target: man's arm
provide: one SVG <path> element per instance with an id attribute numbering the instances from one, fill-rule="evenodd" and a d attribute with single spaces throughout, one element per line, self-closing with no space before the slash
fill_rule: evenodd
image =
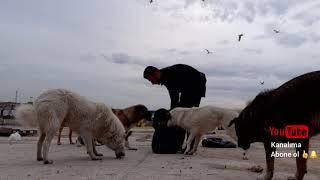
<path id="1" fill-rule="evenodd" d="M 168 88 L 169 93 L 171 101 L 171 106 L 170 110 L 171 110 L 176 107 L 178 106 L 179 100 L 179 92 L 174 89 Z"/>

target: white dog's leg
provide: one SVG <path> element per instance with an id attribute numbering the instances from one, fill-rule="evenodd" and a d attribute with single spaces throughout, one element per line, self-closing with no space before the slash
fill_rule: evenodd
<path id="1" fill-rule="evenodd" d="M 42 151 L 43 143 L 45 139 L 46 135 L 45 133 L 40 132 L 40 136 L 37 144 L 37 159 L 38 161 L 42 161 L 43 160 Z"/>
<path id="2" fill-rule="evenodd" d="M 81 134 L 81 136 L 83 139 L 87 149 L 87 153 L 88 153 L 92 160 L 99 160 L 103 159 L 101 157 L 97 157 L 94 153 L 93 148 L 93 138 L 87 133 L 85 134 Z"/>
<path id="3" fill-rule="evenodd" d="M 188 154 L 188 153 L 190 150 L 192 142 L 195 137 L 192 132 L 191 134 L 190 132 L 187 142 L 187 148 L 184 153 L 184 154 Z"/>
<path id="4" fill-rule="evenodd" d="M 43 149 L 43 156 L 44 164 L 52 164 L 53 162 L 53 161 L 48 159 L 48 154 L 50 146 L 52 140 L 55 135 L 55 132 L 57 132 L 53 129 L 51 129 L 50 132 L 47 132 L 46 135 L 44 142 Z"/>
<path id="5" fill-rule="evenodd" d="M 186 131 L 183 143 L 182 147 L 182 151 L 184 149 L 186 149 L 187 143 L 187 133 L 189 132 Z"/>
<path id="6" fill-rule="evenodd" d="M 197 148 L 200 142 L 201 136 L 202 135 L 196 135 L 195 138 L 194 145 L 193 143 L 193 148 L 188 152 L 186 152 L 190 155 L 194 154 L 197 150 Z"/>
<path id="7" fill-rule="evenodd" d="M 95 144 L 95 142 L 93 139 L 92 143 L 93 149 L 93 153 L 97 156 L 103 156 L 103 154 L 97 152 Z"/>

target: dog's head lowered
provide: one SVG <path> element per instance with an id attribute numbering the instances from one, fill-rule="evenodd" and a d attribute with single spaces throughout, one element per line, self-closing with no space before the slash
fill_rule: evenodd
<path id="1" fill-rule="evenodd" d="M 238 139 L 238 146 L 246 150 L 246 149 L 250 148 L 250 144 L 254 142 L 261 142 L 264 137 L 263 133 L 265 129 L 264 124 L 266 113 L 268 113 L 267 106 L 269 98 L 267 92 L 262 92 L 264 93 L 261 93 L 250 103 L 242 110 L 239 116 L 235 118 L 230 122 L 228 126 L 232 126 L 232 124 L 235 124 L 235 128 Z"/>
<path id="2" fill-rule="evenodd" d="M 116 158 L 120 159 L 121 158 L 125 156 L 125 140 L 126 136 L 125 132 L 121 133 L 118 133 L 114 134 L 108 133 L 103 136 L 97 139 L 100 141 L 104 144 L 109 148 L 115 152 Z"/>
<path id="3" fill-rule="evenodd" d="M 112 112 L 111 108 L 110 108 L 103 104 L 96 104 L 96 116 L 97 114 L 96 122 L 97 126 L 100 122 L 99 134 L 100 134 L 98 139 L 111 149 L 114 150 L 117 158 L 121 158 L 121 157 L 125 156 L 124 150 L 125 148 L 125 140 L 126 136 L 125 129 L 121 122 L 116 115 Z"/>
<path id="4" fill-rule="evenodd" d="M 116 158 L 120 159 L 121 158 L 125 156 L 125 142 L 126 134 L 124 133 L 120 133 L 122 134 L 114 134 L 113 137 L 109 137 L 107 141 L 105 142 L 104 142 L 106 146 L 113 150 L 115 152 Z"/>
<path id="5" fill-rule="evenodd" d="M 148 121 L 151 121 L 152 119 L 152 113 L 149 111 L 148 110 L 146 106 L 140 104 L 135 106 L 134 105 L 134 109 L 136 116 L 137 114 L 137 119 L 144 119 Z"/>
<path id="6" fill-rule="evenodd" d="M 170 122 L 171 116 L 171 115 L 169 111 L 163 108 L 162 108 L 155 111 L 153 119 L 153 127 L 156 129 L 163 127 L 167 127 L 168 125 L 169 120 Z"/>

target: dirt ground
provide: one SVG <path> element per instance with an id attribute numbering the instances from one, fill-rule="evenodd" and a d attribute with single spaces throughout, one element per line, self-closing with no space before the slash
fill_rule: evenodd
<path id="1" fill-rule="evenodd" d="M 131 179 L 157 179 L 161 180 L 170 179 L 180 179 L 186 180 L 190 179 L 243 180 L 252 180 L 257 178 L 260 174 L 247 170 L 250 166 L 259 165 L 265 167 L 265 159 L 263 147 L 260 143 L 253 144 L 248 153 L 249 160 L 242 160 L 242 150 L 238 148 L 232 148 L 228 149 L 220 148 L 204 148 L 200 146 L 196 155 L 190 156 L 179 154 L 164 155 L 160 154 L 153 154 L 151 148 L 152 129 L 135 129 L 130 139 L 131 145 L 137 147 L 138 151 L 126 151 L 126 157 L 120 160 L 115 158 L 114 152 L 104 146 L 97 147 L 98 151 L 104 154 L 103 160 L 97 161 L 92 161 L 88 156 L 84 147 L 79 147 L 69 144 L 67 136 L 67 128 L 64 129 L 62 141 L 62 145 L 58 146 L 55 138 L 51 146 L 49 158 L 55 161 L 50 165 L 44 165 L 40 162 L 36 161 L 36 147 L 37 137 L 23 137 L 22 141 L 17 142 L 9 145 L 7 137 L 0 137 L 0 180 L 23 179 L 29 180 L 48 179 L 71 180 L 88 179 L 114 179 L 118 180 Z M 295 170 L 295 159 L 291 158 L 276 158 L 274 179 L 285 179 L 289 176 L 294 174 Z M 305 177 L 305 180 L 320 180 L 320 157 L 317 159 L 308 159 L 308 172 Z M 310 150 L 316 150 L 320 155 L 320 136 L 312 138 Z M 219 132 L 217 136 L 226 137 Z M 74 134 L 74 142 L 76 137 Z"/>

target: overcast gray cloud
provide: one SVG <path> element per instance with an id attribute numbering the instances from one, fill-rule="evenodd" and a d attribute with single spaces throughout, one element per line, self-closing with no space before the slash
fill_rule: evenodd
<path id="1" fill-rule="evenodd" d="M 223 40 L 218 42 L 217 43 L 217 44 L 224 45 L 226 45 L 232 43 L 228 40 Z"/>
<path id="2" fill-rule="evenodd" d="M 130 61 L 129 56 L 127 54 L 121 53 L 113 53 L 111 59 L 112 57 L 112 62 L 120 64 L 128 64 Z"/>
<path id="3" fill-rule="evenodd" d="M 165 55 L 189 55 L 187 54 L 191 53 L 186 50 L 179 50 L 175 48 L 169 48 L 171 49 L 166 49 L 161 52 Z"/>
<path id="4" fill-rule="evenodd" d="M 260 54 L 262 53 L 262 49 L 248 48 L 246 48 L 243 50 L 249 53 Z"/>
<path id="5" fill-rule="evenodd" d="M 298 35 L 300 34 L 285 33 L 287 34 L 282 33 L 282 35 L 278 38 L 276 40 L 279 44 L 288 46 L 295 47 L 302 45 L 305 41 L 306 43 L 306 38 L 302 36 Z"/>
<path id="6" fill-rule="evenodd" d="M 243 19 L 250 23 L 254 21 L 257 16 L 283 16 L 289 11 L 295 8 L 308 3 L 313 3 L 313 1 L 311 0 L 302 1 L 298 0 L 258 0 L 260 1 L 248 0 L 241 1 L 233 0 L 226 1 L 220 0 L 210 0 L 206 1 L 192 0 L 164 0 L 157 3 L 158 7 L 154 10 L 161 10 L 166 12 L 174 17 L 182 18 L 188 20 L 203 20 L 205 21 L 213 19 L 218 19 L 222 21 L 232 21 L 240 19 Z M 314 9 L 314 5 L 310 8 Z M 198 10 L 201 9 L 202 11 Z M 144 2 L 140 1 L 142 3 Z"/>
<path id="7" fill-rule="evenodd" d="M 145 66 L 152 65 L 160 68 L 179 63 L 188 64 L 207 74 L 207 95 L 202 104 L 211 104 L 228 107 L 242 107 L 246 101 L 252 98 L 260 91 L 267 88 L 275 88 L 291 78 L 306 72 L 320 69 L 318 48 L 320 41 L 319 2 L 310 0 L 257 0 L 236 1 L 210 0 L 203 2 L 199 0 L 167 0 L 155 1 L 151 4 L 144 0 L 131 0 L 121 1 L 113 0 L 103 1 L 95 0 L 91 1 L 63 0 L 50 1 L 30 0 L 28 1 L 0 1 L 0 75 L 4 80 L 0 90 L 0 101 L 14 100 L 15 92 L 18 88 L 20 101 L 26 101 L 31 96 L 36 97 L 43 89 L 56 88 L 67 88 L 78 92 L 96 101 L 107 103 L 115 107 L 123 107 L 140 103 L 146 104 L 150 108 L 169 107 L 170 102 L 166 87 L 152 86 L 142 75 Z M 237 39 L 239 32 L 245 34 L 240 43 Z M 212 50 L 212 54 L 206 54 L 204 49 Z M 275 34 L 272 29 L 278 29 L 281 33 Z M 262 87 L 259 83 L 262 79 L 265 83 Z"/>
<path id="8" fill-rule="evenodd" d="M 320 2 L 314 1 L 314 3 L 309 6 L 306 7 L 308 8 L 304 8 L 293 15 L 293 19 L 298 20 L 302 22 L 304 26 L 311 26 L 316 23 L 319 23 L 320 19 L 320 15 L 318 13 L 320 6 Z"/>
<path id="9" fill-rule="evenodd" d="M 311 39 L 309 39 L 315 43 L 318 43 L 320 40 L 320 34 L 316 33 L 311 33 L 310 36 Z"/>

